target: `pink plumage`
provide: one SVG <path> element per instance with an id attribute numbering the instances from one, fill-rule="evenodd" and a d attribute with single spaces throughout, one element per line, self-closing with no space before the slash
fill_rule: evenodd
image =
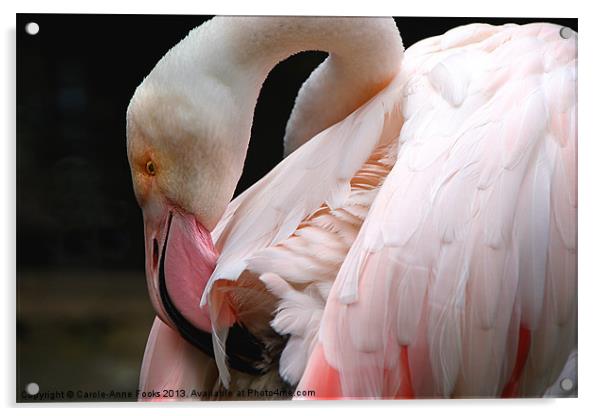
<path id="1" fill-rule="evenodd" d="M 181 311 L 199 329 L 213 333 L 214 373 L 218 367 L 222 386 L 234 388 L 236 376 L 230 377 L 226 344 L 229 329 L 236 320 L 265 342 L 267 351 L 274 347 L 269 328 L 286 339 L 275 373 L 299 392 L 313 390 L 319 398 L 542 397 L 557 380 L 576 344 L 576 219 L 577 213 L 576 34 L 551 24 L 467 25 L 415 44 L 404 52 L 391 19 L 365 19 L 382 37 L 383 69 L 376 77 L 358 77 L 358 97 L 351 91 L 340 92 L 331 77 L 336 60 L 319 67 L 302 89 L 287 130 L 289 156 L 262 179 L 230 203 L 197 209 L 178 190 L 190 189 L 184 177 L 172 178 L 161 189 L 176 206 L 178 197 L 195 218 L 182 216 L 193 225 L 206 224 L 219 255 L 215 270 L 186 275 L 194 266 L 183 233 L 171 237 L 179 257 L 166 259 L 166 266 L 177 269 L 168 289 L 179 299 L 187 299 L 187 290 L 194 292 Z M 254 100 L 268 69 L 284 56 L 320 44 L 322 35 L 328 51 L 346 52 L 340 33 L 359 34 L 354 19 L 270 18 L 238 19 L 242 27 L 260 31 L 251 41 L 223 27 L 225 38 L 248 43 L 241 54 L 252 61 L 252 48 L 274 47 L 272 61 L 257 63 L 265 73 L 250 78 Z M 220 32 L 220 19 L 209 30 L 194 32 L 158 64 L 139 94 L 143 97 L 193 76 L 195 47 Z M 341 107 L 319 120 L 310 92 L 331 85 L 334 96 L 358 99 L 358 107 L 349 112 Z M 155 385 L 153 356 L 163 353 L 154 346 L 162 335 L 180 351 L 175 334 L 157 322 L 150 337 L 141 384 Z M 194 147 L 208 136 L 199 134 L 189 145 L 191 154 L 207 155 L 208 150 Z M 233 189 L 236 173 L 226 181 L 209 175 L 206 181 Z M 167 365 L 177 369 L 181 360 L 196 360 L 191 353 L 179 353 Z M 240 172 L 244 158 L 234 155 L 227 171 Z M 142 118 L 143 98 L 137 98 L 130 117 Z M 276 45 L 270 31 L 280 30 L 288 49 Z M 358 47 L 368 51 L 379 39 L 367 37 Z M 245 152 L 243 138 L 229 149 Z M 205 57 L 221 57 L 209 47 Z M 321 125 L 333 117 L 339 120 L 328 127 Z M 207 109 L 188 96 L 201 113 Z M 205 83 L 191 89 L 206 91 Z M 371 87 L 374 94 L 360 100 Z M 255 105 L 252 97 L 240 100 Z M 203 239 L 207 251 L 214 247 Z M 298 29 L 300 38 L 290 37 Z"/>

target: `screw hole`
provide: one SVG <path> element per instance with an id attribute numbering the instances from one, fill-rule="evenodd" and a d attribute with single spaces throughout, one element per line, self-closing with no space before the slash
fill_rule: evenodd
<path id="1" fill-rule="evenodd" d="M 564 378 L 560 383 L 560 387 L 566 392 L 568 392 L 572 390 L 574 385 L 573 381 L 569 378 Z"/>
<path id="2" fill-rule="evenodd" d="M 566 27 L 562 27 L 560 30 L 560 36 L 564 39 L 568 39 L 572 37 L 573 36 L 573 32 L 570 28 Z"/>
<path id="3" fill-rule="evenodd" d="M 39 391 L 40 389 L 38 384 L 34 382 L 32 382 L 27 384 L 25 389 L 28 395 L 34 396 L 39 393 Z"/>
<path id="4" fill-rule="evenodd" d="M 40 29 L 38 24 L 34 22 L 30 22 L 26 24 L 25 29 L 26 33 L 33 36 L 34 35 L 35 35 L 39 32 L 39 28 Z"/>

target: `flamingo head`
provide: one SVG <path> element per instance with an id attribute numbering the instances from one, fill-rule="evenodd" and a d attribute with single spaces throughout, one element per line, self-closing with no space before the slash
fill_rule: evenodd
<path id="1" fill-rule="evenodd" d="M 177 85 L 161 82 L 161 78 L 152 73 L 137 89 L 130 103 L 127 114 L 127 150 L 135 195 L 143 213 L 146 262 L 146 276 L 150 297 L 156 312 L 163 321 L 174 328 L 182 329 L 179 320 L 204 332 L 210 332 L 211 326 L 207 310 L 200 307 L 200 300 L 208 280 L 214 270 L 218 256 L 210 233 L 218 222 L 231 198 L 242 169 L 246 147 L 239 149 L 232 145 L 232 124 L 224 120 L 224 100 L 209 100 L 212 105 L 199 105 L 190 99 L 186 90 L 178 90 Z M 224 124 L 229 127 L 220 129 Z"/>

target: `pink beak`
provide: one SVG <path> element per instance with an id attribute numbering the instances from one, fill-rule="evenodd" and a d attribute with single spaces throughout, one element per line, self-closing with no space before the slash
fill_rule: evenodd
<path id="1" fill-rule="evenodd" d="M 180 336 L 210 356 L 214 356 L 212 337 L 212 328 L 207 307 L 200 308 L 200 301 L 208 281 L 215 268 L 218 255 L 213 244 L 210 233 L 190 214 L 162 203 L 145 204 L 144 214 L 146 257 L 146 273 L 149 292 L 152 303 L 159 318 L 167 325 L 179 332 Z M 232 368 L 252 374 L 263 374 L 264 368 L 262 363 L 264 346 L 243 327 L 235 323 L 229 329 L 228 341 L 226 346 L 229 364 Z"/>
<path id="2" fill-rule="evenodd" d="M 209 232 L 191 214 L 167 207 L 154 206 L 148 213 L 145 209 L 144 217 L 146 260 L 146 273 L 150 299 L 159 318 L 173 328 L 193 333 L 200 331 L 211 333 L 211 324 L 207 309 L 200 307 L 200 300 L 207 283 L 216 265 L 217 255 Z"/>

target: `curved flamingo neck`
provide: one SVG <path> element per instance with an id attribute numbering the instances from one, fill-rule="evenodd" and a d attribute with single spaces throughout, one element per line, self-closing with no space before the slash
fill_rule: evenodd
<path id="1" fill-rule="evenodd" d="M 177 143 L 180 148 L 190 149 L 186 155 L 188 161 L 196 160 L 205 169 L 203 175 L 195 175 L 196 164 L 187 163 L 186 168 L 191 178 L 199 178 L 203 181 L 187 188 L 185 208 L 190 212 L 203 211 L 203 223 L 210 231 L 219 220 L 232 196 L 242 172 L 251 131 L 254 110 L 262 85 L 268 74 L 277 63 L 298 52 L 310 50 L 328 51 L 330 55 L 312 74 L 301 89 L 287 127 L 285 138 L 285 151 L 290 152 L 320 131 L 341 120 L 382 89 L 398 73 L 403 52 L 403 46 L 394 21 L 390 18 L 257 17 L 216 17 L 195 29 L 163 57 L 139 87 L 128 110 L 130 118 L 147 129 L 146 136 L 155 137 L 162 146 L 169 142 Z M 206 199 L 211 191 L 211 201 Z"/>
<path id="2" fill-rule="evenodd" d="M 289 153 L 319 132 L 343 119 L 387 85 L 399 70 L 403 52 L 403 45 L 394 21 L 390 18 L 293 17 L 230 17 L 213 19 L 224 29 L 221 33 L 224 49 L 222 62 L 241 70 L 234 73 L 231 82 L 240 92 L 244 91 L 247 115 L 251 118 L 262 85 L 272 68 L 287 57 L 303 51 L 317 50 L 328 52 L 329 56 L 312 74 L 301 88 L 287 126 L 285 138 L 285 153 Z"/>
<path id="3" fill-rule="evenodd" d="M 295 147 L 325 128 L 341 120 L 387 85 L 399 70 L 403 52 L 403 45 L 394 20 L 389 18 L 297 17 L 246 17 L 218 16 L 197 28 L 165 55 L 148 77 L 157 84 L 182 94 L 196 107 L 202 110 L 204 124 L 212 123 L 211 127 L 221 140 L 237 140 L 236 146 L 245 149 L 249 139 L 254 110 L 262 85 L 272 68 L 287 57 L 303 51 L 325 51 L 330 55 L 312 74 L 300 90 L 286 131 L 286 141 Z"/>

